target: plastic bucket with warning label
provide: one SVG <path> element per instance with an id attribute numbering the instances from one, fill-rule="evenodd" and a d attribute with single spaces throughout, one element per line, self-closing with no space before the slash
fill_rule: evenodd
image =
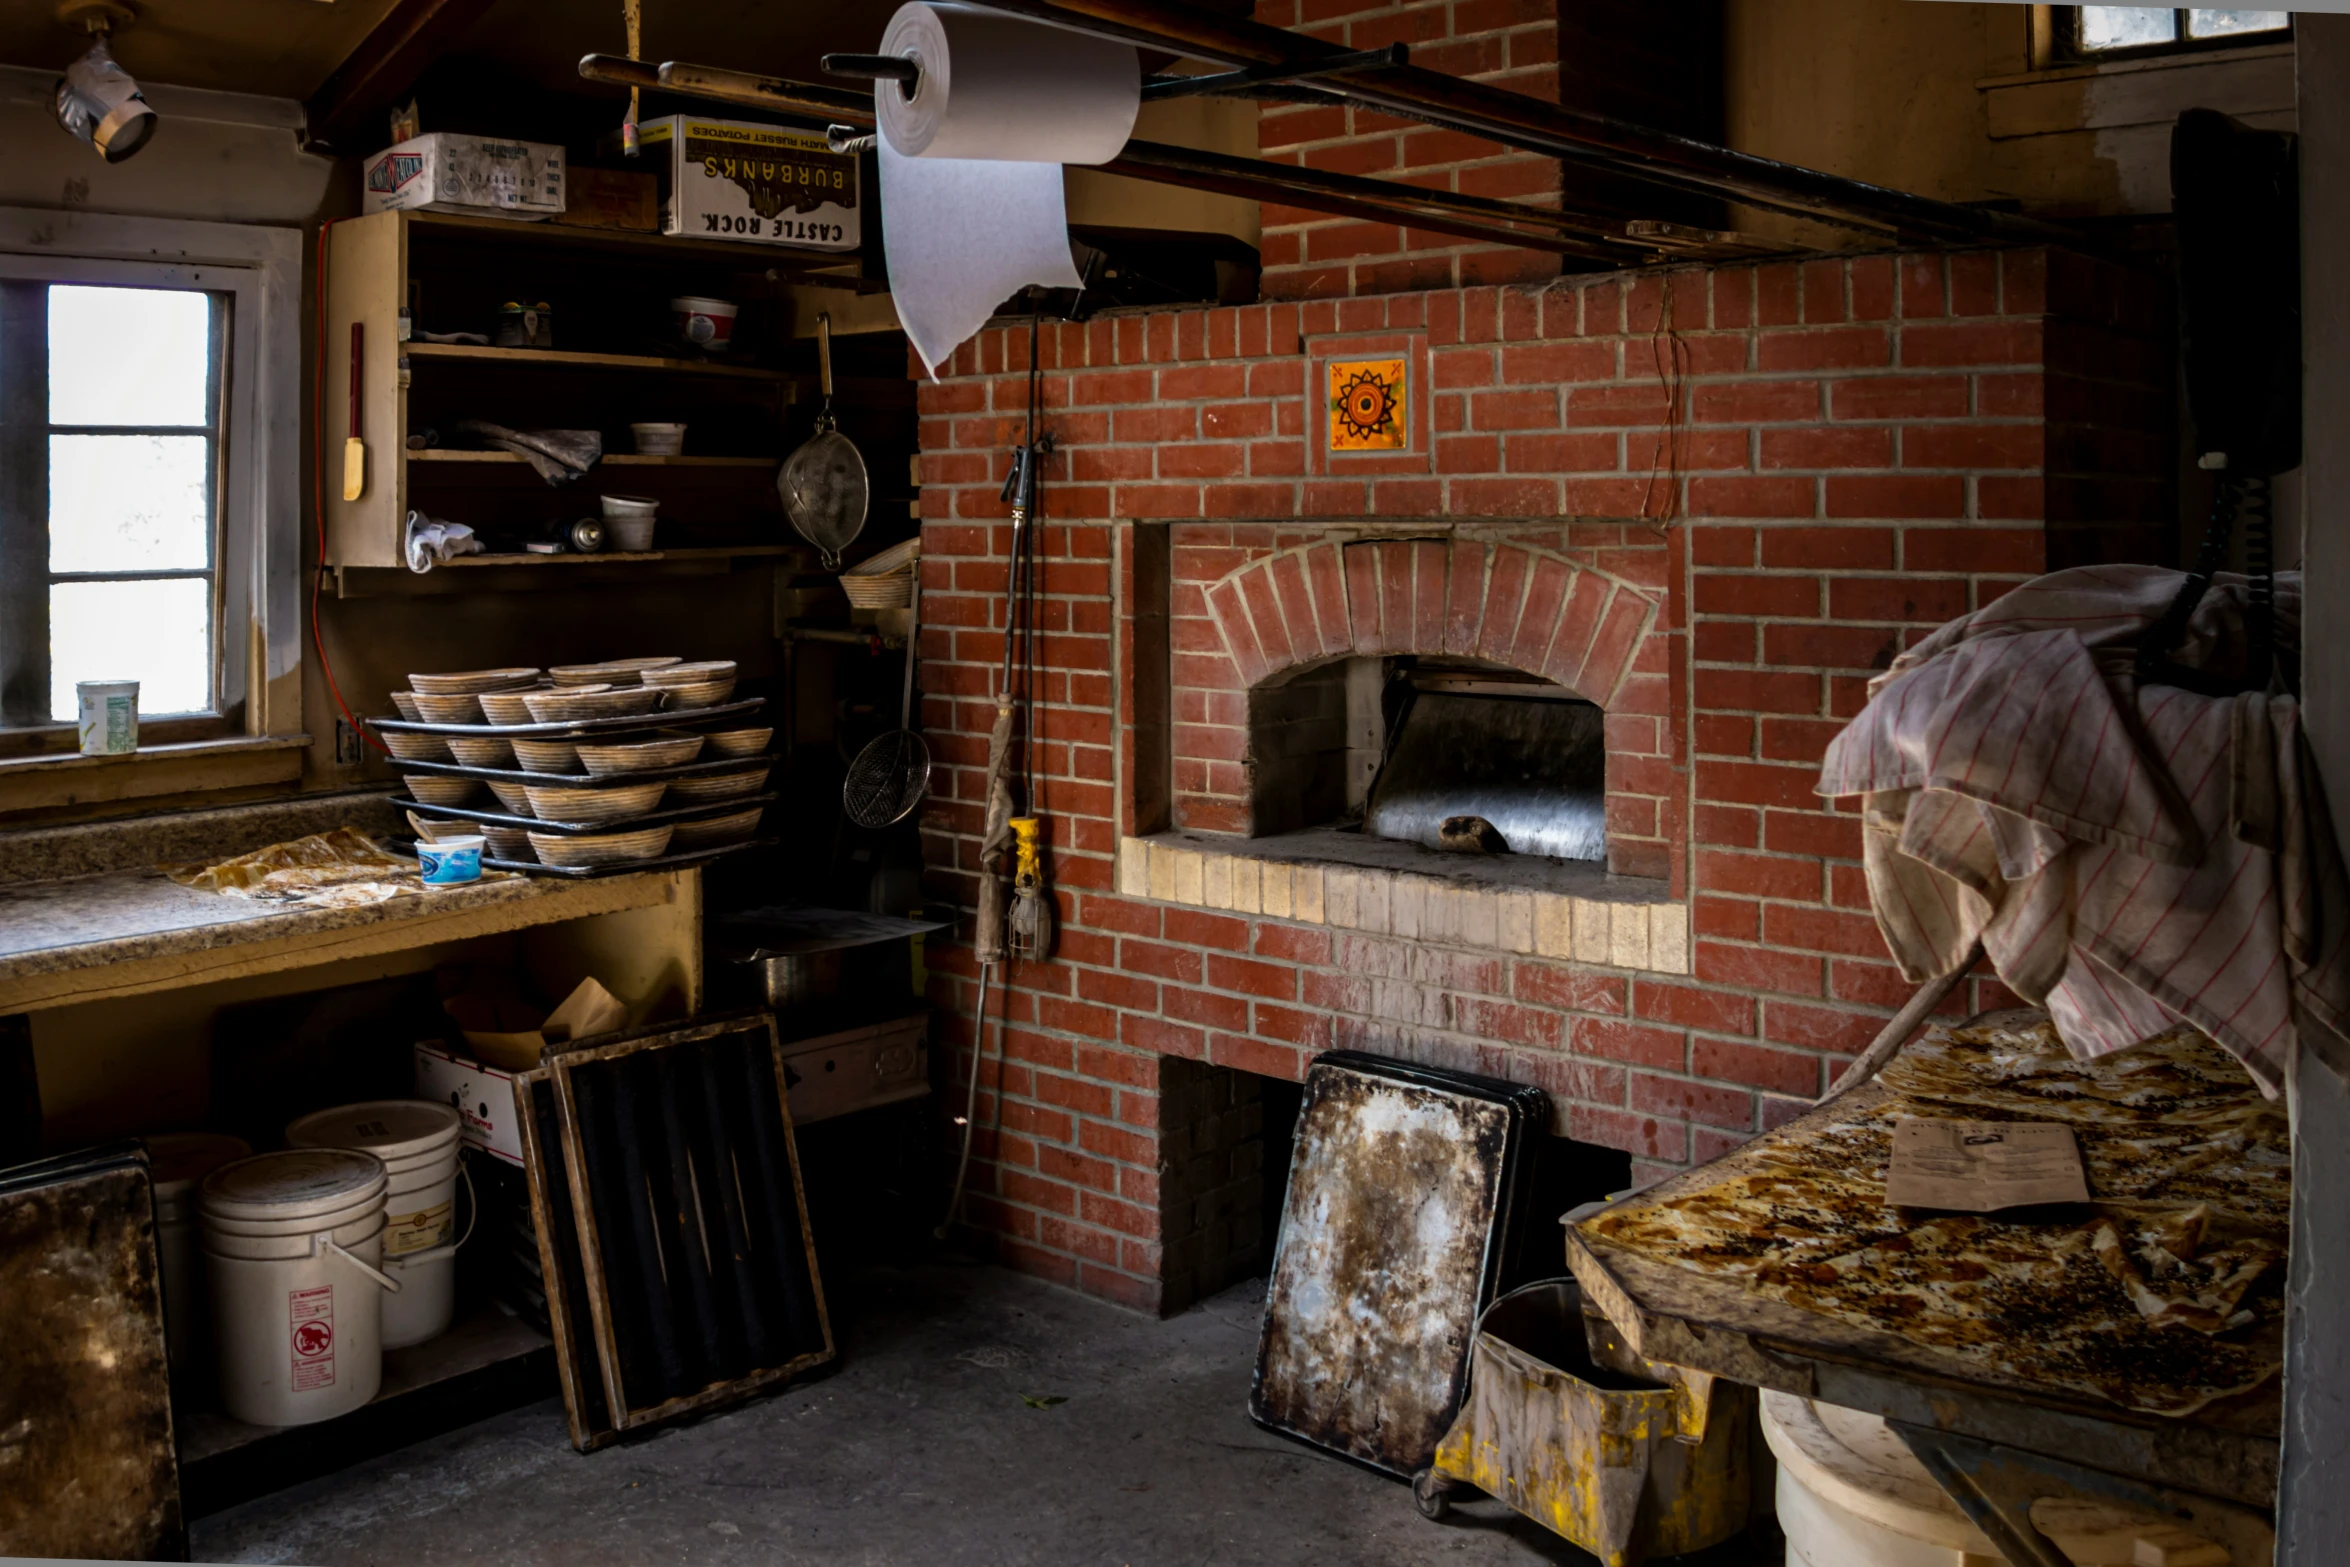
<path id="1" fill-rule="evenodd" d="M 196 1201 L 198 1185 L 203 1177 L 222 1165 L 251 1155 L 252 1147 L 239 1137 L 213 1132 L 180 1132 L 147 1136 L 155 1211 L 158 1263 L 162 1282 L 168 1356 L 175 1377 L 204 1364 L 209 1345 Z"/>
<path id="2" fill-rule="evenodd" d="M 423 1342 L 446 1330 L 454 1314 L 455 1256 L 462 1239 L 455 1232 L 455 1188 L 461 1169 L 462 1115 L 450 1105 L 425 1100 L 401 1099 L 360 1102 L 315 1112 L 289 1123 L 285 1140 L 294 1147 L 345 1148 L 368 1152 L 383 1162 L 388 1174 L 382 1266 L 404 1286 L 383 1304 L 382 1343 L 389 1350 Z"/>
<path id="3" fill-rule="evenodd" d="M 219 1391 L 226 1412 L 249 1425 L 291 1426 L 333 1418 L 368 1403 L 381 1385 L 381 1301 L 401 1285 L 380 1268 L 387 1175 L 382 1162 L 368 1153 L 339 1149 L 298 1149 L 256 1156 L 222 1166 L 204 1179 L 198 1199 L 213 1321 Z"/>

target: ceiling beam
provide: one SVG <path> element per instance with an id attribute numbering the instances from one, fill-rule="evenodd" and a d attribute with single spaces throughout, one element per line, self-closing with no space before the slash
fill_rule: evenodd
<path id="1" fill-rule="evenodd" d="M 1870 231 L 1946 243 L 2012 242 L 2096 248 L 2089 235 L 2022 215 L 1954 204 L 1766 158 L 1577 110 L 1491 85 L 1408 64 L 1315 79 L 1310 87 L 1288 87 L 1475 135 L 1515 148 L 1587 163 L 1664 188 L 1730 199 L 1751 206 Z M 1346 53 L 1342 47 L 1239 16 L 1227 16 L 1178 0 L 976 0 L 991 9 L 1235 68 L 1317 66 Z"/>
<path id="2" fill-rule="evenodd" d="M 306 101 L 309 145 L 315 149 L 363 155 L 381 148 L 388 134 L 384 118 L 431 64 L 492 8 L 496 0 L 399 0 Z"/>
<path id="3" fill-rule="evenodd" d="M 1616 265 L 1636 265 L 1664 254 L 1743 255 L 1748 249 L 1734 240 L 1714 243 L 1633 235 L 1624 224 L 1573 213 L 1133 139 L 1100 172 L 1215 192 L 1363 220 L 1388 222 L 1457 237 L 1554 253 Z M 663 90 L 813 122 L 870 127 L 874 120 L 871 94 L 681 62 L 652 65 L 609 55 L 589 55 L 579 63 L 582 78 L 612 85 Z"/>

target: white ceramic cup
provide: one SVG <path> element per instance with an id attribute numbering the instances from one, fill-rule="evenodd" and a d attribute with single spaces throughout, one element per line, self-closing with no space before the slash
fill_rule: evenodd
<path id="1" fill-rule="evenodd" d="M 121 755 L 136 752 L 137 741 L 139 681 L 85 681 L 77 683 L 80 753 L 86 755 Z"/>

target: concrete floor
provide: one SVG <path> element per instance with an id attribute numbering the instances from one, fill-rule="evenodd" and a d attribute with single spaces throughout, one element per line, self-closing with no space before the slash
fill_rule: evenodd
<path id="1" fill-rule="evenodd" d="M 568 1447 L 559 1404 L 546 1401 L 196 1523 L 192 1543 L 196 1561 L 336 1564 L 539 1563 L 983 1564 L 1586 1563 L 1594 1560 L 1486 1498 L 1467 1502 L 1443 1525 L 1419 1518 L 1403 1485 L 1259 1430 L 1243 1414 L 1258 1329 L 1263 1281 L 1242 1285 L 1169 1321 L 1152 1321 L 996 1268 L 941 1263 L 859 1277 L 838 1374 L 647 1439 L 582 1458 Z M 1766 1559 L 1741 1543 L 1704 1554 L 1705 1567 L 1757 1567 Z"/>

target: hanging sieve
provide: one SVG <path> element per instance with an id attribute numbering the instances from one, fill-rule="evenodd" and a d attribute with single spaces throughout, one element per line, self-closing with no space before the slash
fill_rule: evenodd
<path id="1" fill-rule="evenodd" d="M 912 812 L 926 795 L 932 761 L 925 740 L 911 728 L 911 704 L 917 655 L 920 590 L 917 564 L 905 651 L 905 670 L 899 729 L 869 741 L 851 762 L 843 786 L 843 807 L 850 820 L 861 828 L 877 829 L 896 824 Z"/>
<path id="2" fill-rule="evenodd" d="M 868 513 L 869 486 L 866 466 L 855 444 L 837 430 L 832 411 L 833 381 L 831 360 L 829 312 L 818 315 L 822 404 L 812 436 L 787 458 L 777 477 L 778 494 L 795 529 L 818 549 L 824 570 L 839 570 L 841 551 L 859 535 Z"/>

